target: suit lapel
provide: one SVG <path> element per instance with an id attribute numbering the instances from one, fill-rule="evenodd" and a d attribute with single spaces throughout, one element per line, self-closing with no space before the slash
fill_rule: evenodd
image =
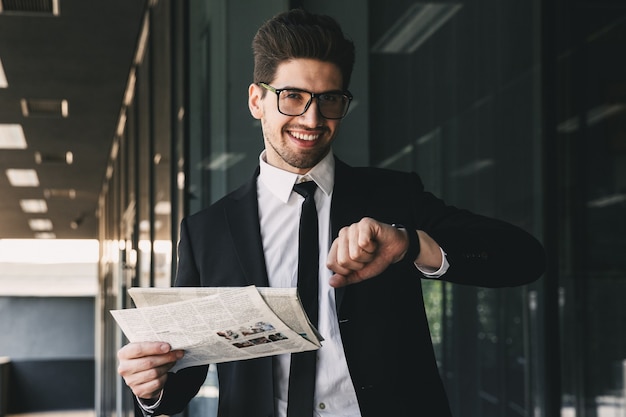
<path id="1" fill-rule="evenodd" d="M 269 284 L 260 231 L 256 182 L 259 172 L 258 166 L 250 181 L 234 192 L 224 210 L 228 225 L 237 253 L 238 258 L 249 285 L 254 285 L 266 288 Z"/>
<path id="2" fill-rule="evenodd" d="M 366 198 L 367 192 L 366 185 L 361 181 L 359 181 L 352 168 L 335 157 L 335 178 L 330 216 L 332 239 L 333 240 L 338 236 L 339 230 L 343 227 L 359 221 L 363 217 L 366 212 L 367 202 Z M 346 287 L 342 287 L 335 290 L 335 299 L 337 311 L 339 311 L 345 293 Z"/>

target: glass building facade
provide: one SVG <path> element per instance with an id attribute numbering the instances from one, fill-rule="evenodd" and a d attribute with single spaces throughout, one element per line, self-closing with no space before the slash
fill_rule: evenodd
<path id="1" fill-rule="evenodd" d="M 334 1 L 164 0 L 148 2 L 113 147 L 99 209 L 101 250 L 100 289 L 97 304 L 97 415 L 134 416 L 131 396 L 116 372 L 116 351 L 126 342 L 107 311 L 132 306 L 125 290 L 132 286 L 171 286 L 175 275 L 178 228 L 181 217 L 202 209 L 251 177 L 263 145 L 259 123 L 248 114 L 247 88 L 252 79 L 251 39 L 259 25 L 276 13 L 297 6 L 334 16 L 357 45 L 357 59 L 350 89 L 355 98 L 333 151 L 347 163 L 419 172 L 428 190 L 452 204 L 517 224 L 542 240 L 548 253 L 549 269 L 540 281 L 524 287 L 492 290 L 424 280 L 424 297 L 439 366 L 455 417 L 613 417 L 626 415 L 626 309 L 622 300 L 626 282 L 626 4 L 621 0 L 464 0 L 440 2 L 418 2 L 403 0 L 343 2 Z M 190 417 L 214 415 L 218 394 L 215 372 L 211 372 L 203 388 L 184 414 Z"/>

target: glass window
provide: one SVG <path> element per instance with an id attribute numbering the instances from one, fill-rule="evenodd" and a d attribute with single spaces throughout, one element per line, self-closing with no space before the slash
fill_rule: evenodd
<path id="1" fill-rule="evenodd" d="M 541 159 L 539 155 L 541 117 L 540 106 L 539 39 L 537 35 L 539 2 L 493 2 L 484 0 L 431 3 L 407 1 L 369 2 L 370 64 L 369 90 L 370 152 L 372 165 L 419 172 L 428 190 L 454 205 L 512 222 L 539 236 L 541 229 Z M 529 390 L 531 377 L 529 365 L 527 288 L 497 290 L 425 283 L 424 292 L 436 352 L 455 415 L 495 416 L 528 415 L 534 407 Z"/>
<path id="2" fill-rule="evenodd" d="M 626 315 L 622 296 L 626 288 L 626 260 L 623 255 L 626 245 L 626 97 L 626 60 L 622 52 L 626 46 L 626 9 L 621 1 L 581 2 L 559 2 L 556 38 L 556 133 L 555 146 L 558 157 L 552 164 L 558 185 L 554 203 L 558 211 L 558 266 L 560 293 L 562 372 L 562 416 L 598 416 L 621 415 L 625 414 L 626 358 L 626 337 L 622 330 Z"/>

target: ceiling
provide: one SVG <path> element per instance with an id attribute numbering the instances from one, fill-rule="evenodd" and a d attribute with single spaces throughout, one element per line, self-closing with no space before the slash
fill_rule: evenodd
<path id="1" fill-rule="evenodd" d="M 15 134 L 4 135 L 16 148 L 0 150 L 0 239 L 16 239 L 42 237 L 62 239 L 97 239 L 97 222 L 96 215 L 99 195 L 103 185 L 107 164 L 121 109 L 129 73 L 132 64 L 145 7 L 145 0 L 116 0 L 96 1 L 74 0 L 0 0 L 0 60 L 8 86 L 2 87 L 2 75 L 0 71 L 0 125 L 10 125 L 13 132 L 23 130 L 26 145 L 15 141 Z M 39 186 L 15 186 L 10 183 L 6 170 L 35 170 Z M 22 208 L 23 200 L 44 200 L 46 212 L 26 213 Z M 33 220 L 43 224 L 43 230 L 34 231 L 29 224 Z M 4 136 L 0 131 L 0 144 Z"/>

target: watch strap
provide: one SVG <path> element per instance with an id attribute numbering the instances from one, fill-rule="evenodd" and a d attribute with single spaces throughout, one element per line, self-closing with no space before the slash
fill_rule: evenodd
<path id="1" fill-rule="evenodd" d="M 404 256 L 401 261 L 406 261 L 414 263 L 419 255 L 420 251 L 420 245 L 419 238 L 415 229 L 413 228 L 409 228 L 401 224 L 394 223 L 392 226 L 398 229 L 405 229 L 407 232 L 409 243 L 407 250 Z"/>

